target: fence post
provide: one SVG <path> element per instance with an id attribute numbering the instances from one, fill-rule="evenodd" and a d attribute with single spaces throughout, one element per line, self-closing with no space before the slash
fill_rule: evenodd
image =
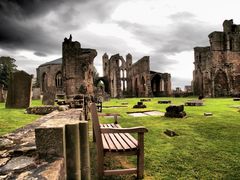
<path id="1" fill-rule="evenodd" d="M 73 180 L 71 179 L 77 180 L 81 180 L 80 163 L 80 155 L 79 132 L 79 125 L 77 124 L 66 124 L 64 128 L 64 151 L 65 159 L 66 175 L 66 179 L 69 180 Z"/>
<path id="2" fill-rule="evenodd" d="M 81 168 L 81 178 L 85 180 L 89 180 L 91 179 L 90 172 L 91 174 L 90 163 L 90 159 L 89 144 L 89 140 L 88 135 L 89 137 L 88 130 L 88 122 L 86 121 L 82 121 L 79 123 L 79 127 L 80 145 L 80 150 Z"/>

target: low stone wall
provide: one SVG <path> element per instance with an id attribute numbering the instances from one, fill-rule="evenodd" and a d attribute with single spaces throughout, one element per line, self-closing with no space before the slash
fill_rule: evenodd
<path id="1" fill-rule="evenodd" d="M 87 129 L 88 125 L 87 121 L 79 121 L 80 116 L 82 113 L 82 109 L 70 109 L 66 111 L 55 111 L 40 118 L 35 122 L 17 130 L 14 132 L 0 137 L 0 179 L 15 179 L 19 180 L 26 179 L 43 179 L 60 180 L 65 179 L 69 174 L 69 178 L 73 174 L 81 169 L 87 169 L 88 171 L 81 171 L 80 177 L 81 175 L 83 180 L 89 173 L 89 165 L 81 161 L 72 158 L 74 153 L 65 153 L 65 149 L 67 143 L 68 147 L 66 151 L 76 150 L 80 153 L 82 153 L 76 157 L 82 157 L 83 154 L 87 155 L 87 151 L 84 152 L 83 148 L 87 147 L 88 139 L 87 140 L 88 131 Z M 71 137 L 66 134 L 66 124 L 75 126 L 79 128 L 79 135 L 76 137 L 80 137 L 80 141 L 75 141 L 83 143 L 81 151 L 77 148 L 73 148 L 74 142 Z M 80 162 L 81 166 L 76 166 L 74 172 L 72 166 L 73 162 Z M 84 126 L 86 131 L 80 131 L 80 130 Z M 73 131 L 69 131 L 71 136 Z M 69 138 L 68 141 L 64 139 Z"/>
<path id="2" fill-rule="evenodd" d="M 54 157 L 47 159 L 39 159 L 36 148 L 35 140 L 35 136 L 34 129 L 47 121 L 57 114 L 59 113 L 56 111 L 40 118 L 35 122 L 17 130 L 11 133 L 0 137 L 0 179 L 15 179 L 19 180 L 26 179 L 41 179 L 62 180 L 65 178 L 65 174 L 64 161 L 63 157 Z"/>

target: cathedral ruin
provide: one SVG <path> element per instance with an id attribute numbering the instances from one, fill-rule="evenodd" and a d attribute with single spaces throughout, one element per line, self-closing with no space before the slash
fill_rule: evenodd
<path id="1" fill-rule="evenodd" d="M 225 20 L 223 23 L 223 31 L 215 31 L 209 34 L 210 46 L 204 47 L 194 47 L 194 62 L 195 68 L 193 72 L 193 82 L 192 82 L 194 94 L 197 95 L 202 95 L 208 97 L 212 97 L 231 96 L 229 95 L 235 96 L 240 94 L 240 25 L 233 24 L 233 20 Z"/>
<path id="2" fill-rule="evenodd" d="M 97 54 L 96 50 L 92 49 L 82 49 L 80 43 L 76 41 L 72 41 L 71 35 L 69 38 L 65 38 L 62 46 L 62 58 L 42 64 L 37 69 L 37 81 L 40 87 L 42 93 L 52 91 L 56 94 L 65 96 L 66 94 L 67 99 L 71 98 L 77 94 L 84 94 L 86 93 L 91 95 L 98 94 L 96 89 L 97 85 L 100 81 L 105 85 L 101 95 L 108 95 L 111 97 L 142 97 L 163 96 L 167 96 L 171 95 L 171 74 L 155 72 L 150 70 L 150 61 L 149 56 L 145 56 L 136 62 L 132 64 L 132 55 L 130 54 L 126 55 L 126 60 L 118 54 L 114 55 L 109 58 L 106 53 L 102 56 L 103 70 L 103 77 L 100 77 L 93 82 L 93 61 Z"/>
<path id="3" fill-rule="evenodd" d="M 171 75 L 167 73 L 163 73 L 155 72 L 150 70 L 150 60 L 149 56 L 145 56 L 136 62 L 132 64 L 132 54 L 126 54 L 126 60 L 118 54 L 112 55 L 109 59 L 109 57 L 106 53 L 102 56 L 103 70 L 103 77 L 100 77 L 95 84 L 96 84 L 101 80 L 103 81 L 106 93 L 110 94 L 111 97 L 142 97 L 163 96 L 167 96 L 171 95 Z"/>
<path id="4" fill-rule="evenodd" d="M 96 50 L 92 49 L 87 49 L 81 48 L 81 44 L 76 41 L 72 41 L 72 37 L 70 35 L 69 39 L 65 38 L 62 47 L 62 58 L 42 64 L 37 69 L 37 80 L 39 84 L 42 93 L 49 91 L 53 91 L 57 94 L 65 95 L 68 99 L 73 97 L 78 94 L 84 94 L 86 93 L 92 95 L 94 94 L 93 79 L 92 80 L 93 74 L 93 61 L 97 54 Z"/>

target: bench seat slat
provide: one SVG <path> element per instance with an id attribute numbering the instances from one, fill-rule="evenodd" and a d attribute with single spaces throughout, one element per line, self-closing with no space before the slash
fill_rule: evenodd
<path id="1" fill-rule="evenodd" d="M 108 147 L 107 149 L 105 145 L 105 150 L 114 151 L 121 151 L 132 150 L 136 150 L 137 148 L 137 141 L 133 136 L 128 133 L 104 133 L 104 138 L 105 138 L 108 145 Z M 100 124 L 100 127 L 111 128 L 121 128 L 121 126 L 117 124 Z"/>
<path id="2" fill-rule="evenodd" d="M 119 144 L 119 146 L 118 150 L 121 151 L 119 150 L 123 151 L 131 149 L 131 148 L 125 141 L 122 137 L 122 136 L 119 135 L 119 133 L 115 133 L 113 134 L 111 133 L 112 136 L 114 136 L 115 142 L 114 140 L 115 144 Z M 116 128 L 115 124 L 108 124 L 106 125 L 110 128 Z"/>
<path id="3" fill-rule="evenodd" d="M 126 140 L 130 140 L 126 142 L 128 143 L 130 147 L 134 149 L 135 148 L 137 148 L 138 144 L 138 142 L 132 135 L 128 133 L 124 133 L 124 138 L 125 137 L 127 137 Z M 118 128 L 123 128 L 118 124 L 116 124 L 114 125 Z M 122 134 L 123 134 L 123 133 L 119 133 Z"/>
<path id="4" fill-rule="evenodd" d="M 106 133 L 103 134 L 103 135 L 105 138 L 109 148 L 107 149 L 111 151 L 112 150 L 116 150 L 116 148 L 110 137 L 110 135 Z"/>

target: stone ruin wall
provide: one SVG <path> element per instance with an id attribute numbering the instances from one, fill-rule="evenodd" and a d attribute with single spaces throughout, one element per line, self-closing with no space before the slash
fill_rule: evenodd
<path id="1" fill-rule="evenodd" d="M 127 74 L 129 67 L 130 64 L 131 66 L 131 63 L 129 63 L 131 55 L 129 53 L 126 57 L 126 62 L 123 57 L 118 54 L 111 56 L 109 60 L 109 58 L 107 54 L 105 53 L 102 58 L 103 62 L 103 74 L 106 78 L 109 83 L 109 92 L 107 93 L 111 94 L 112 97 L 122 97 L 127 94 L 128 90 L 128 79 Z"/>
<path id="2" fill-rule="evenodd" d="M 107 90 L 111 97 L 149 97 L 153 96 L 151 84 L 152 83 L 153 71 L 150 71 L 150 63 L 149 56 L 145 56 L 133 64 L 132 63 L 132 54 L 126 54 L 126 60 L 118 54 L 114 55 L 109 58 L 106 53 L 102 56 L 103 68 L 103 73 L 104 77 L 99 78 L 102 80 L 106 79 L 105 83 L 107 83 Z M 158 77 L 157 81 L 163 81 L 163 88 L 162 95 L 167 96 L 171 95 L 171 75 L 167 73 L 162 73 L 154 72 L 154 76 L 156 73 Z"/>
<path id="3" fill-rule="evenodd" d="M 93 61 L 97 54 L 96 50 L 92 49 L 85 49 L 81 48 L 81 44 L 77 41 L 73 42 L 71 37 L 71 35 L 69 39 L 65 38 L 63 43 L 62 50 L 62 55 L 63 59 L 62 63 L 62 67 L 64 86 L 66 91 L 66 95 L 69 99 L 70 98 L 77 94 L 83 94 L 87 93 L 88 94 L 93 95 Z"/>
<path id="4" fill-rule="evenodd" d="M 62 74 L 62 65 L 60 64 L 49 64 L 47 65 L 39 66 L 37 69 L 37 80 L 40 86 L 41 91 L 42 93 L 50 89 L 55 89 L 57 94 L 63 94 L 63 88 L 57 88 L 56 85 L 55 81 L 56 77 L 57 74 L 60 73 Z"/>
<path id="5" fill-rule="evenodd" d="M 131 90 L 129 87 L 129 92 L 132 96 L 137 97 L 147 97 L 152 96 L 151 83 L 149 60 L 149 56 L 145 56 L 139 60 L 130 67 L 128 73 L 129 84 L 131 84 Z"/>
<path id="6" fill-rule="evenodd" d="M 197 95 L 202 95 L 212 97 L 235 95 L 240 95 L 240 36 L 239 34 L 240 30 L 240 26 L 233 24 L 233 20 L 225 20 L 223 24 L 223 32 L 213 32 L 209 35 L 210 47 L 198 47 L 194 48 L 195 60 L 195 69 L 193 73 L 193 79 L 194 93 Z"/>

